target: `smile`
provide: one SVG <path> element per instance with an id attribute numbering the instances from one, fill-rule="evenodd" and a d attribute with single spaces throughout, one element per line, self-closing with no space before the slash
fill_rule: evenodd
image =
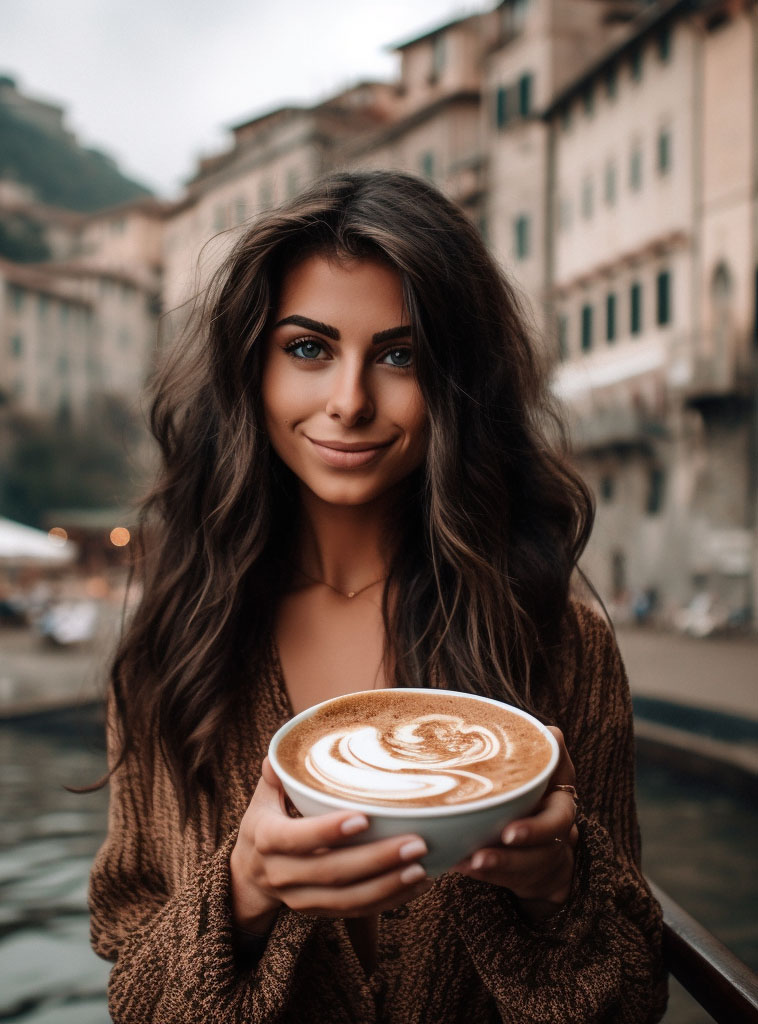
<path id="1" fill-rule="evenodd" d="M 316 453 L 324 463 L 334 468 L 347 469 L 359 468 L 367 465 L 381 457 L 382 453 L 391 445 L 392 441 L 382 443 L 372 442 L 360 442 L 350 443 L 308 438 Z"/>

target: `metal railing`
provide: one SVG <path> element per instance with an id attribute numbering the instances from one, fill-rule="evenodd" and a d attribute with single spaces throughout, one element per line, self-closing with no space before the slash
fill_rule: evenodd
<path id="1" fill-rule="evenodd" d="M 661 905 L 664 917 L 664 955 L 669 971 L 718 1024 L 758 1024 L 758 976 L 663 891 L 648 880 L 654 895 Z"/>

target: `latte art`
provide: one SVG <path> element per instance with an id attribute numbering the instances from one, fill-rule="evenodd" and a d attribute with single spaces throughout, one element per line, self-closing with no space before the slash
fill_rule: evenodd
<path id="1" fill-rule="evenodd" d="M 291 730 L 281 741 L 278 755 L 284 767 L 303 783 L 342 799 L 378 805 L 406 806 L 458 804 L 481 799 L 516 788 L 536 775 L 549 762 L 550 746 L 538 728 L 507 708 L 472 700 L 443 690 L 423 694 L 395 691 L 353 695 L 337 699 Z"/>

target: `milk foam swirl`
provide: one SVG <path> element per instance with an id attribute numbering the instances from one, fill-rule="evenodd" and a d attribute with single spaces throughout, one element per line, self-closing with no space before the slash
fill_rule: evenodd
<path id="1" fill-rule="evenodd" d="M 489 728 L 479 724 L 467 725 L 461 717 L 447 714 L 426 714 L 395 726 L 383 733 L 372 725 L 347 726 L 328 733 L 314 742 L 305 758 L 305 767 L 319 787 L 335 795 L 375 803 L 391 802 L 396 804 L 430 798 L 441 803 L 453 803 L 486 797 L 494 788 L 492 780 L 485 775 L 464 768 L 497 757 L 508 759 L 512 747 L 505 729 L 499 725 Z"/>

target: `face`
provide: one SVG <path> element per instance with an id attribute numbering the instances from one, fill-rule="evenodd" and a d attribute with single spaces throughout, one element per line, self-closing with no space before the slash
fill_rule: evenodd
<path id="1" fill-rule="evenodd" d="M 389 492 L 423 462 L 427 445 L 426 410 L 414 373 L 411 332 L 399 275 L 382 264 L 367 260 L 331 260 L 314 255 L 296 266 L 285 277 L 273 327 L 266 341 L 262 394 L 267 431 L 275 451 L 308 491 L 329 504 L 364 505 Z"/>

